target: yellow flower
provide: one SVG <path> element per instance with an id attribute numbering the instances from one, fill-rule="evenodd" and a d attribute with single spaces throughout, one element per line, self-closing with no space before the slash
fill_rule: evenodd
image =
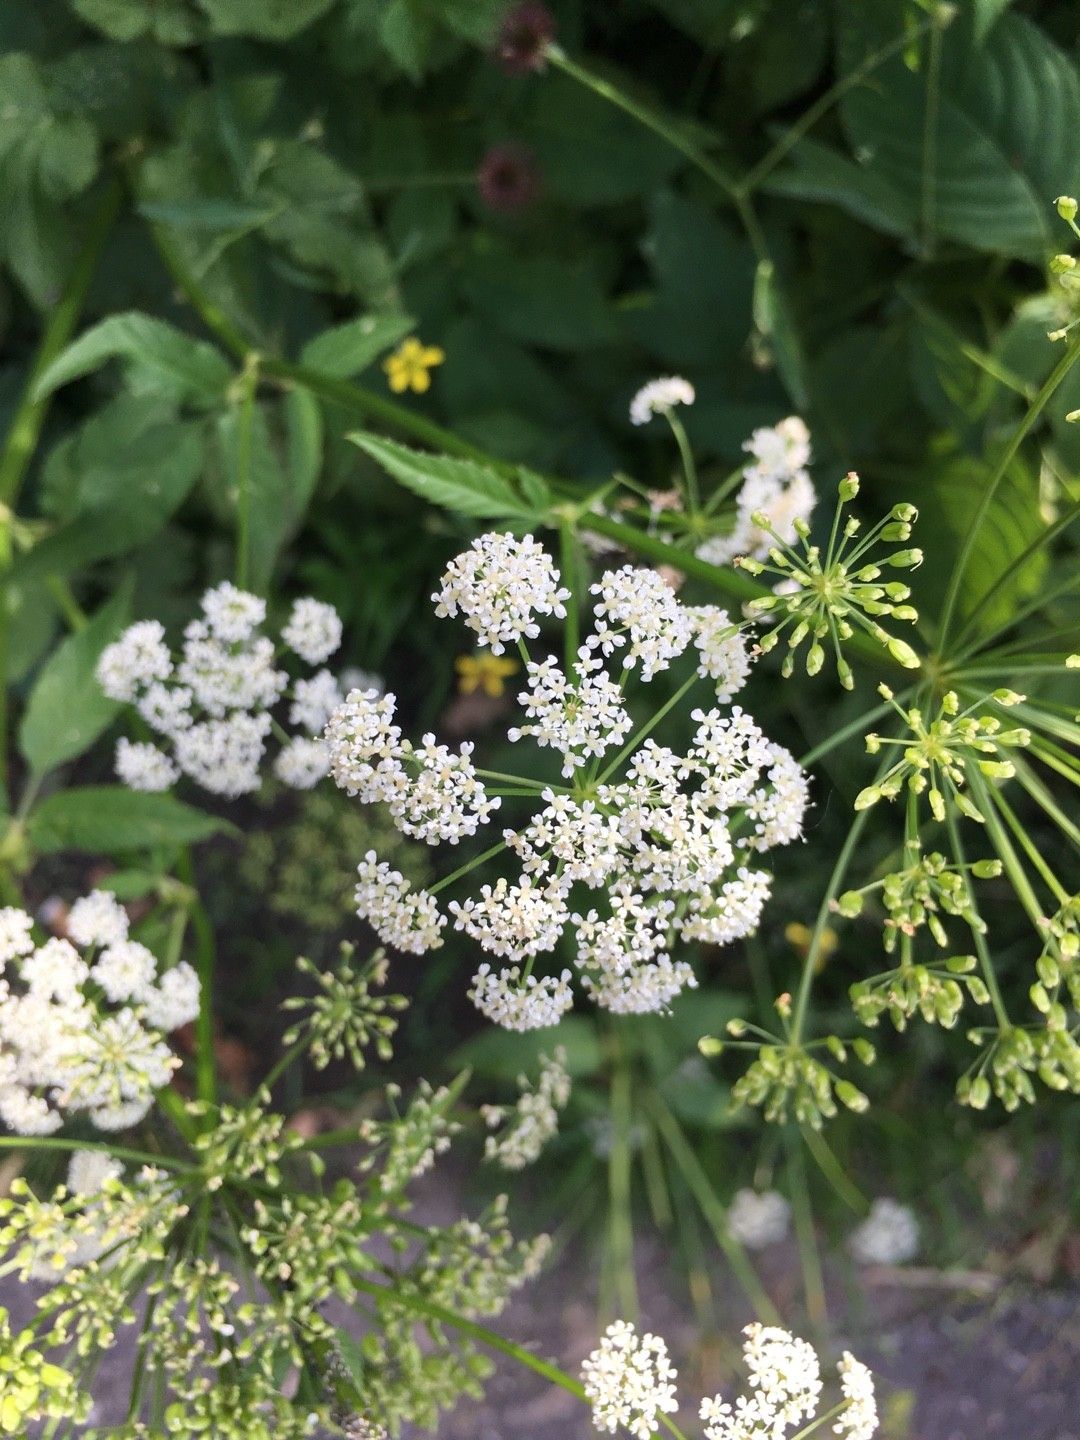
<path id="1" fill-rule="evenodd" d="M 429 389 L 431 382 L 429 371 L 444 362 L 445 352 L 439 346 L 425 346 L 416 337 L 409 337 L 382 364 L 387 375 L 390 389 L 399 394 L 411 389 L 417 393 L 424 393 Z"/>
<path id="2" fill-rule="evenodd" d="M 505 679 L 519 669 L 518 662 L 507 657 L 498 657 L 485 650 L 473 655 L 458 656 L 454 664 L 459 677 L 458 684 L 459 691 L 464 694 L 473 694 L 479 689 L 492 698 L 500 697 L 505 692 Z"/>
<path id="3" fill-rule="evenodd" d="M 808 954 L 812 935 L 811 929 L 803 924 L 795 922 L 787 925 L 784 932 L 785 937 L 804 960 Z M 817 955 L 816 971 L 820 972 L 836 949 L 839 942 L 837 933 L 828 927 L 824 927 Z"/>

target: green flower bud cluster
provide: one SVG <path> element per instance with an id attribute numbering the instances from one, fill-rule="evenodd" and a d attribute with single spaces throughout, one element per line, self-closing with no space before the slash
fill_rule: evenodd
<path id="1" fill-rule="evenodd" d="M 361 1198 L 352 1183 L 342 1180 L 325 1195 L 292 1194 L 271 1200 L 255 1199 L 251 1212 L 251 1223 L 241 1231 L 255 1273 L 269 1288 L 282 1290 L 278 1301 L 286 1317 L 302 1319 L 309 1328 L 319 1322 L 315 1310 L 333 1294 L 350 1304 L 358 1293 L 352 1276 L 371 1265 L 362 1243 L 367 1227 Z"/>
<path id="2" fill-rule="evenodd" d="M 1045 944 L 1036 962 L 1037 980 L 1032 988 L 1031 998 L 1037 1009 L 1046 1016 L 1048 1025 L 1056 1030 L 1064 1029 L 1067 1021 L 1065 1002 L 1066 997 L 1073 1010 L 1080 1011 L 1080 895 L 1070 897 L 1055 915 L 1044 921 Z"/>
<path id="3" fill-rule="evenodd" d="M 252 1104 L 242 1109 L 223 1106 L 215 1112 L 203 1102 L 191 1102 L 187 1108 L 189 1113 L 200 1120 L 214 1114 L 213 1124 L 196 1137 L 193 1143 L 200 1160 L 206 1190 L 213 1192 L 228 1182 L 257 1178 L 264 1185 L 277 1188 L 282 1182 L 281 1161 L 303 1148 L 303 1138 L 298 1133 L 286 1129 L 285 1118 Z M 257 1098 L 266 1106 L 271 1099 L 264 1089 Z"/>
<path id="4" fill-rule="evenodd" d="M 910 1019 L 917 1013 L 928 1023 L 951 1029 L 956 1023 L 964 1006 L 965 990 L 976 1004 L 989 1004 L 990 995 L 982 979 L 974 971 L 978 963 L 974 956 L 953 956 L 939 966 L 909 964 L 852 985 L 849 992 L 856 1015 L 863 1024 L 875 1027 L 883 1014 L 887 1014 L 897 1031 L 904 1031 Z"/>
<path id="5" fill-rule="evenodd" d="M 798 547 L 789 545 L 769 526 L 767 517 L 756 513 L 752 518 L 775 542 L 765 562 L 743 557 L 734 563 L 755 576 L 769 576 L 775 593 L 749 601 L 745 613 L 752 619 L 774 624 L 759 640 L 761 650 L 768 653 L 785 637 L 788 650 L 782 668 L 785 677 L 793 672 L 796 651 L 807 640 L 806 673 L 816 676 L 824 666 L 827 648 L 832 650 L 837 675 L 846 689 L 854 687 L 853 671 L 843 655 L 843 646 L 858 629 L 869 635 L 905 668 L 918 669 L 921 661 L 909 643 L 882 628 L 881 619 L 916 622 L 918 612 L 909 604 L 910 588 L 899 581 L 882 579 L 885 569 L 910 569 L 922 564 L 922 551 L 912 548 L 898 549 L 871 560 L 870 553 L 877 544 L 902 543 L 909 539 L 918 511 L 906 502 L 895 505 L 887 517 L 860 538 L 862 522 L 851 516 L 840 525 L 842 508 L 858 494 L 859 478 L 852 472 L 840 483 L 838 504 L 831 534 L 824 555 L 818 545 L 809 543 L 810 527 L 802 518 L 795 522 Z"/>
<path id="6" fill-rule="evenodd" d="M 904 722 L 909 734 L 886 738 L 873 733 L 866 736 L 867 752 L 877 755 L 884 746 L 900 748 L 902 756 L 877 782 L 859 792 L 853 807 L 860 812 L 885 799 L 894 800 L 906 786 L 913 795 L 926 795 L 934 820 L 944 823 L 950 803 L 971 819 L 983 824 L 984 817 L 967 793 L 968 769 L 975 766 L 979 774 L 993 780 L 1011 778 L 1016 772 L 1007 750 L 1028 746 L 1032 733 L 1024 727 L 1003 729 L 1001 718 L 988 712 L 978 716 L 972 713 L 991 700 L 1003 708 L 1020 703 L 1026 698 L 1004 688 L 978 700 L 961 712 L 957 692 L 949 691 L 942 698 L 938 715 L 929 722 L 920 708 L 900 709 L 887 685 L 878 688 Z"/>
<path id="7" fill-rule="evenodd" d="M 530 1241 L 516 1242 L 508 1229 L 506 1195 L 500 1195 L 477 1220 L 462 1218 L 449 1227 L 429 1229 L 426 1233 L 423 1252 L 411 1270 L 410 1283 L 424 1300 L 473 1318 L 499 1314 L 512 1293 L 536 1276 L 550 1249 L 550 1238 L 543 1234 Z"/>
<path id="8" fill-rule="evenodd" d="M 370 1044 L 382 1062 L 392 1058 L 391 1038 L 399 1022 L 393 1017 L 409 1005 L 404 995 L 374 995 L 371 988 L 384 986 L 389 968 L 384 951 L 380 950 L 360 969 L 353 965 L 354 946 L 342 945 L 342 960 L 335 971 L 324 971 L 302 956 L 297 961 L 297 969 L 315 988 L 315 995 L 292 997 L 284 1002 L 282 1009 L 307 1011 L 305 1018 L 287 1031 L 282 1042 L 289 1047 L 306 1038 L 308 1057 L 316 1069 L 323 1069 L 333 1060 L 348 1058 L 355 1069 L 362 1070 L 366 1064 L 365 1050 Z"/>
<path id="9" fill-rule="evenodd" d="M 30 1328 L 17 1333 L 11 1329 L 7 1310 L 0 1308 L 0 1434 L 21 1437 L 26 1435 L 31 1421 L 42 1420 L 85 1419 L 90 1409 L 90 1396 L 77 1394 L 73 1376 L 48 1360 L 34 1346 L 34 1332 Z"/>
<path id="10" fill-rule="evenodd" d="M 1034 1104 L 1037 1096 L 1030 1076 L 1035 1075 L 1050 1089 L 1080 1094 L 1080 1045 L 1071 1031 L 1054 1029 L 1032 1030 L 1018 1026 L 1008 1026 L 996 1031 L 976 1030 L 969 1033 L 969 1040 L 985 1051 L 976 1067 L 961 1078 L 957 1086 L 957 1096 L 960 1102 L 977 1109 L 985 1109 L 993 1094 L 1009 1112 L 1016 1111 L 1021 1103 Z"/>
<path id="11" fill-rule="evenodd" d="M 846 918 L 854 918 L 862 913 L 866 898 L 878 890 L 887 915 L 884 925 L 884 945 L 887 953 L 894 953 L 901 936 L 911 938 L 925 925 L 939 946 L 944 947 L 949 943 L 941 914 L 962 918 L 972 930 L 982 933 L 986 926 L 974 909 L 965 873 L 969 871 L 979 878 L 994 878 L 1002 873 L 1001 861 L 981 861 L 969 866 L 951 864 L 945 855 L 935 851 L 923 856 L 903 870 L 891 873 L 878 882 L 840 895 L 832 908 Z"/>
<path id="12" fill-rule="evenodd" d="M 460 1125 L 450 1119 L 450 1111 L 468 1076 L 461 1076 L 453 1085 L 434 1088 L 425 1080 L 421 1080 L 404 1114 L 386 1122 L 368 1122 L 360 1131 L 360 1137 L 374 1144 L 375 1150 L 362 1161 L 360 1168 L 365 1171 L 378 1170 L 371 1181 L 375 1197 L 396 1196 L 414 1179 L 434 1166 L 436 1158 L 450 1147 L 452 1135 L 460 1130 Z M 386 1094 L 392 1105 L 401 1093 L 400 1087 L 392 1084 L 386 1087 Z"/>
<path id="13" fill-rule="evenodd" d="M 732 1087 L 732 1108 L 744 1105 L 762 1108 L 764 1119 L 771 1123 L 785 1123 L 790 1117 L 800 1124 L 821 1130 L 825 1119 L 838 1114 L 837 1102 L 856 1113 L 866 1112 L 870 1103 L 866 1094 L 850 1081 L 837 1075 L 801 1045 L 783 1042 L 756 1045 L 757 1057 Z M 865 1038 L 846 1043 L 833 1034 L 819 1042 L 836 1061 L 846 1063 L 850 1048 L 864 1065 L 871 1065 L 875 1058 L 874 1048 Z M 706 1038 L 700 1045 L 703 1055 L 717 1055 L 726 1048 L 724 1042 Z M 729 1034 L 743 1034 L 740 1021 L 729 1022 Z"/>
<path id="14" fill-rule="evenodd" d="M 1049 268 L 1051 273 L 1057 280 L 1063 297 L 1066 302 L 1066 312 L 1073 312 L 1073 317 L 1061 326 L 1049 332 L 1047 337 L 1052 341 L 1063 340 L 1080 322 L 1080 284 L 1080 264 L 1074 256 L 1068 253 L 1060 253 L 1052 257 Z M 1059 196 L 1055 202 L 1058 214 L 1070 227 L 1076 237 L 1080 240 L 1080 228 L 1077 224 L 1078 201 L 1072 196 Z M 1069 412 L 1065 419 L 1074 422 L 1080 419 L 1080 410 Z"/>

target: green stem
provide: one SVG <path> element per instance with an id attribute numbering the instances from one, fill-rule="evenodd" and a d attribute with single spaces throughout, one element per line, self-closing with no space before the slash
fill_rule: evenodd
<path id="1" fill-rule="evenodd" d="M 195 897 L 191 906 L 191 916 L 196 942 L 196 968 L 200 982 L 199 1010 L 195 1025 L 196 1053 L 196 1092 L 198 1099 L 212 1105 L 216 1103 L 217 1089 L 214 1049 L 213 1009 L 215 970 L 215 945 L 212 927 L 198 894 L 193 863 L 190 850 L 185 848 L 177 868 L 181 879 L 190 889 Z"/>
<path id="2" fill-rule="evenodd" d="M 788 1136 L 791 1203 L 809 1318 L 814 1329 L 820 1334 L 824 1333 L 828 1324 L 827 1306 L 821 1262 L 814 1228 L 804 1156 L 797 1136 Z"/>
<path id="3" fill-rule="evenodd" d="M 428 888 L 428 894 L 435 895 L 507 848 L 507 841 L 500 841 Z"/>
<path id="4" fill-rule="evenodd" d="M 857 1214 L 866 1215 L 870 1208 L 869 1201 L 848 1176 L 822 1134 L 809 1126 L 801 1126 L 800 1133 L 811 1155 L 825 1179 L 844 1203 Z"/>
<path id="5" fill-rule="evenodd" d="M 692 687 L 702 678 L 695 671 L 632 737 L 597 778 L 596 783 L 603 784 L 615 773 L 627 757 L 632 754 L 668 713 L 677 706 Z"/>
<path id="6" fill-rule="evenodd" d="M 1070 346 L 1041 388 L 1009 442 L 983 491 L 979 506 L 965 533 L 964 540 L 950 579 L 940 625 L 940 653 L 947 655 L 946 646 L 961 587 L 975 544 L 997 492 L 1022 444 L 1046 406 L 1080 356 L 1080 340 Z"/>
<path id="7" fill-rule="evenodd" d="M 916 40 L 936 23 L 932 17 L 911 30 L 905 30 L 884 46 L 873 52 L 820 96 L 748 172 L 738 181 L 738 188 L 745 194 L 752 193 L 790 151 L 845 94 L 862 84 L 875 69 Z"/>
<path id="8" fill-rule="evenodd" d="M 194 1168 L 188 1163 L 177 1158 L 128 1148 L 107 1143 L 76 1138 L 56 1137 L 0 1136 L 0 1150 L 27 1150 L 69 1152 L 79 1150 L 99 1151 L 129 1163 L 179 1171 L 190 1171 Z"/>
<path id="9" fill-rule="evenodd" d="M 239 385 L 239 394 L 236 441 L 237 524 L 235 573 L 237 586 L 244 591 L 249 588 L 251 568 L 251 517 L 253 433 L 260 361 L 258 355 L 251 353 L 247 358 Z"/>
<path id="10" fill-rule="evenodd" d="M 961 869 L 961 875 L 967 894 L 968 905 L 978 924 L 970 929 L 979 960 L 982 976 L 989 992 L 999 1027 L 1004 1030 L 1012 1028 L 1004 1003 L 988 947 L 967 865 L 965 852 L 961 843 L 954 807 L 950 805 L 947 809 L 946 819 L 950 842 L 954 856 Z"/>
<path id="11" fill-rule="evenodd" d="M 631 1204 L 631 1145 L 632 1105 L 630 1068 L 616 1031 L 612 1039 L 616 1047 L 610 1085 L 612 1140 L 608 1169 L 610 1237 L 616 1296 L 621 1318 L 636 1319 L 639 1311 L 634 1263 L 633 1222 Z"/>
<path id="12" fill-rule="evenodd" d="M 685 485 L 685 495 L 688 513 L 693 517 L 697 516 L 700 510 L 700 493 L 696 465 L 685 427 L 672 410 L 668 409 L 664 413 L 676 441 L 680 453 Z"/>
<path id="13" fill-rule="evenodd" d="M 664 140 L 717 187 L 737 211 L 759 259 L 766 257 L 767 251 L 762 233 L 745 191 L 690 138 L 682 125 L 669 119 L 659 112 L 625 94 L 612 84 L 571 59 L 556 45 L 549 45 L 546 54 L 553 67 L 632 118 Z"/>
<path id="14" fill-rule="evenodd" d="M 714 1237 L 759 1318 L 773 1324 L 780 1322 L 780 1316 L 764 1289 L 744 1249 L 731 1234 L 725 1208 L 718 1198 L 705 1172 L 672 1112 L 656 1092 L 652 1090 L 648 1097 L 659 1131 Z"/>
<path id="15" fill-rule="evenodd" d="M 818 913 L 811 939 L 804 962 L 793 1015 L 790 1039 L 792 1046 L 800 1043 L 807 1012 L 811 988 L 818 955 L 831 912 L 831 905 L 842 883 L 861 835 L 869 816 L 869 809 L 857 813 L 831 874 Z"/>
<path id="16" fill-rule="evenodd" d="M 568 676 L 573 677 L 576 672 L 576 664 L 580 635 L 580 603 L 579 594 L 581 577 L 577 554 L 576 539 L 572 522 L 564 516 L 559 523 L 560 551 L 560 562 L 563 581 L 570 592 L 566 610 L 566 618 L 564 628 L 564 666 Z"/>

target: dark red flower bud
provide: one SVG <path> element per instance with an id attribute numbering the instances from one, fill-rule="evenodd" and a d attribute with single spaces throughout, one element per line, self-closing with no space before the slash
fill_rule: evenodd
<path id="1" fill-rule="evenodd" d="M 491 210 L 504 214 L 512 214 L 525 208 L 535 201 L 539 188 L 539 173 L 532 151 L 517 142 L 510 141 L 492 145 L 482 159 L 476 174 L 476 181 L 480 197 Z"/>
<path id="2" fill-rule="evenodd" d="M 508 11 L 501 24 L 497 35 L 494 52 L 496 60 L 507 73 L 522 74 L 543 69 L 546 49 L 556 33 L 556 18 L 541 0 L 523 0 Z"/>

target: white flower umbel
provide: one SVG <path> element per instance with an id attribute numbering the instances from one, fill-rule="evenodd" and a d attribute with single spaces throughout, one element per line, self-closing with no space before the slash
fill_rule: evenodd
<path id="1" fill-rule="evenodd" d="M 758 1192 L 744 1187 L 734 1194 L 727 1210 L 727 1222 L 730 1233 L 738 1243 L 751 1250 L 763 1249 L 783 1239 L 790 1225 L 791 1207 L 784 1197 L 775 1191 Z"/>
<path id="2" fill-rule="evenodd" d="M 438 942 L 443 921 L 435 896 L 502 849 L 518 862 L 518 875 L 499 874 L 446 908 L 451 923 L 506 968 L 480 967 L 469 994 L 484 1014 L 511 1029 L 551 1026 L 573 1004 L 568 971 L 534 975 L 538 959 L 555 953 L 569 930 L 582 983 L 596 1004 L 617 1014 L 659 1012 L 696 981 L 689 959 L 670 954 L 678 940 L 728 944 L 756 928 L 772 882 L 759 854 L 799 836 L 808 799 L 805 777 L 790 755 L 766 737 L 747 712 L 719 707 L 744 681 L 750 657 L 723 610 L 686 607 L 655 572 L 624 567 L 604 573 L 590 590 L 594 621 L 581 639 L 576 604 L 560 659 L 529 655 L 537 613 L 558 614 L 568 596 L 551 561 L 536 543 L 483 535 L 448 568 L 441 614 L 461 613 L 488 645 L 496 634 L 523 650 L 527 681 L 517 698 L 522 712 L 506 733 L 512 745 L 531 741 L 540 753 L 521 776 L 476 769 L 470 744 L 454 750 L 426 734 L 418 747 L 403 736 L 393 696 L 354 689 L 331 717 L 325 732 L 333 779 L 365 804 L 385 804 L 399 831 L 434 845 L 476 835 L 506 798 L 526 811 L 497 844 L 435 884 L 423 899 L 423 924 L 415 921 L 416 896 L 373 855 L 362 865 L 357 905 L 385 941 L 413 951 Z M 695 686 L 712 689 L 717 703 L 690 712 L 696 726 L 689 748 L 677 754 L 647 734 Z M 683 656 L 684 679 L 630 739 L 649 686 Z M 695 644 L 697 665 L 686 664 Z"/>
<path id="3" fill-rule="evenodd" d="M 693 404 L 696 398 L 694 387 L 686 380 L 680 377 L 673 376 L 659 378 L 649 381 L 638 390 L 630 402 L 629 412 L 631 423 L 640 426 L 647 424 L 654 416 L 667 413 L 679 405 L 688 406 Z"/>
<path id="4" fill-rule="evenodd" d="M 558 573 L 546 550 L 532 537 L 493 533 L 480 536 L 469 549 L 452 560 L 433 599 L 437 616 L 456 616 L 459 612 L 484 646 L 497 656 L 520 640 L 539 636 L 536 614 L 564 618 L 569 592 L 560 586 Z"/>
<path id="5" fill-rule="evenodd" d="M 586 1398 L 592 1404 L 592 1422 L 595 1428 L 613 1434 L 622 1427 L 638 1440 L 649 1440 L 657 1427 L 658 1415 L 675 1413 L 678 1407 L 674 1382 L 678 1374 L 670 1362 L 664 1339 L 650 1333 L 638 1335 L 633 1324 L 617 1320 L 609 1325 L 599 1345 L 583 1362 L 581 1376 Z"/>
<path id="6" fill-rule="evenodd" d="M 178 1063 L 164 1036 L 196 1018 L 200 985 L 193 969 L 183 962 L 161 974 L 152 951 L 127 937 L 127 914 L 111 895 L 99 890 L 73 904 L 67 921 L 68 939 L 53 938 L 36 947 L 31 938 L 32 919 L 13 908 L 0 912 L 0 938 L 8 937 L 4 977 L 0 985 L 0 1122 L 20 1134 L 47 1134 L 56 1130 L 67 1116 L 83 1115 L 100 1130 L 116 1130 L 138 1122 L 150 1109 L 155 1091 L 167 1084 Z"/>
<path id="7" fill-rule="evenodd" d="M 919 1226 L 913 1210 L 890 1197 L 879 1197 L 873 1201 L 869 1215 L 851 1234 L 849 1244 L 853 1255 L 860 1263 L 890 1266 L 902 1264 L 910 1260 L 917 1254 L 919 1246 Z"/>
<path id="8" fill-rule="evenodd" d="M 711 537 L 697 548 L 698 557 L 718 565 L 729 564 L 735 557 L 764 558 L 775 541 L 773 532 L 790 545 L 796 537 L 796 521 L 808 521 L 816 502 L 816 493 L 807 469 L 811 459 L 810 435 L 804 423 L 799 417 L 788 417 L 776 426 L 757 429 L 743 447 L 753 458 L 743 471 L 743 484 L 737 495 L 733 528 L 728 533 Z M 764 516 L 768 523 L 765 528 L 755 516 Z"/>
<path id="9" fill-rule="evenodd" d="M 139 621 L 102 652 L 97 669 L 98 682 L 110 698 L 134 705 L 143 721 L 155 732 L 157 743 L 118 741 L 115 764 L 119 778 L 134 790 L 166 791 L 185 775 L 210 792 L 232 798 L 259 789 L 268 740 L 273 731 L 283 740 L 274 769 L 279 779 L 294 788 L 309 789 L 329 770 L 329 760 L 319 736 L 333 710 L 341 703 L 341 692 L 328 670 L 295 679 L 279 664 L 273 640 L 263 632 L 267 602 L 226 582 L 204 593 L 201 617 L 187 624 L 179 656 L 171 655 L 158 621 Z M 340 644 L 341 622 L 333 608 L 311 598 L 296 601 L 282 635 L 283 643 L 308 664 L 321 664 Z M 303 733 L 286 736 L 273 713 L 282 701 L 291 701 L 287 721 Z"/>
<path id="10" fill-rule="evenodd" d="M 441 931 L 447 922 L 438 910 L 435 900 L 425 890 L 412 888 L 402 874 L 384 862 L 379 862 L 374 851 L 369 851 L 358 867 L 358 881 L 354 894 L 358 915 L 372 926 L 380 940 L 404 952 L 422 954 L 442 945 Z"/>
<path id="11" fill-rule="evenodd" d="M 848 1440 L 871 1440 L 878 1428 L 878 1416 L 873 1376 L 867 1367 L 845 1350 L 838 1366 L 842 1394 L 847 1406 L 833 1426 L 834 1432 Z"/>

